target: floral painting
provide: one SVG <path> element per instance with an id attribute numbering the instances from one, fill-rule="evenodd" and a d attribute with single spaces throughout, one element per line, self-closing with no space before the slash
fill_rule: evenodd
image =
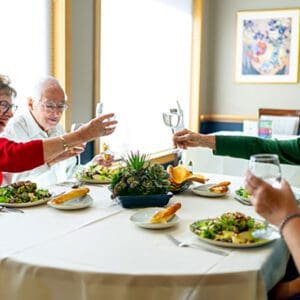
<path id="1" fill-rule="evenodd" d="M 240 82 L 297 82 L 298 78 L 299 40 L 299 9 L 290 9 L 288 10 L 256 11 L 246 12 L 239 12 L 237 16 L 237 24 L 236 75 L 236 80 Z"/>

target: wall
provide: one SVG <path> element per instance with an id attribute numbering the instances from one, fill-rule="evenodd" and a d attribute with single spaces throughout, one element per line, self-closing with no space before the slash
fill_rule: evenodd
<path id="1" fill-rule="evenodd" d="M 94 117 L 93 104 L 93 0 L 71 0 L 71 26 L 72 30 L 71 53 L 71 85 L 73 105 L 72 110 L 72 122 L 82 123 L 87 121 Z M 82 163 L 87 162 L 93 155 L 93 146 L 90 142 L 82 156 Z"/>
<path id="2" fill-rule="evenodd" d="M 71 53 L 72 68 L 71 73 L 71 84 L 73 105 L 72 112 L 72 121 L 81 122 L 85 122 L 95 115 L 93 115 L 93 0 L 72 0 L 71 5 L 71 26 L 72 30 Z"/>
<path id="3" fill-rule="evenodd" d="M 202 114 L 214 114 L 256 117 L 258 112 L 258 107 L 266 107 L 292 109 L 300 109 L 300 84 L 244 84 L 234 82 L 235 52 L 235 32 L 236 12 L 242 10 L 265 9 L 300 7 L 300 0 L 210 0 L 204 0 L 204 20 L 202 72 L 200 110 Z"/>

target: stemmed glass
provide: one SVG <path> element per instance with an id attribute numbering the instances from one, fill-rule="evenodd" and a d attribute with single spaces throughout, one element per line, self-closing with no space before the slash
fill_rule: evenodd
<path id="1" fill-rule="evenodd" d="M 274 187 L 279 187 L 282 177 L 281 169 L 279 161 L 278 155 L 274 154 L 257 154 L 250 157 L 248 169 L 254 175 L 262 179 Z M 255 231 L 254 237 L 260 238 L 264 237 L 270 233 L 268 229 L 269 229 L 269 225 L 267 221 L 265 221 L 265 229 Z"/>
<path id="2" fill-rule="evenodd" d="M 175 132 L 175 131 L 181 123 L 182 118 L 182 114 L 178 113 L 175 111 L 171 109 L 170 112 L 164 112 L 162 113 L 163 119 L 165 125 L 171 128 L 173 135 Z"/>
<path id="3" fill-rule="evenodd" d="M 177 102 L 177 108 L 171 109 L 170 108 L 169 112 L 164 112 L 162 113 L 163 119 L 165 125 L 171 128 L 173 134 L 175 133 L 176 129 L 180 128 L 183 124 L 183 111 L 180 105 L 178 100 Z M 176 154 L 177 158 L 175 162 L 175 165 L 178 164 L 178 160 L 182 161 L 181 160 L 182 154 L 182 149 L 177 149 L 172 152 Z"/>

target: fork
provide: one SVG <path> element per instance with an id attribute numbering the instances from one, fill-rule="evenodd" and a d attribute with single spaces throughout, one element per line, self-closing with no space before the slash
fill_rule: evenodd
<path id="1" fill-rule="evenodd" d="M 181 247 L 188 247 L 200 249 L 213 253 L 224 256 L 228 256 L 230 253 L 226 251 L 221 250 L 208 246 L 193 243 L 189 243 L 181 241 L 176 238 L 170 234 L 166 234 L 167 238 L 173 242 L 176 246 Z"/>
<path id="2" fill-rule="evenodd" d="M 249 201 L 244 200 L 238 197 L 234 197 L 235 200 L 244 205 L 251 206 L 252 206 L 252 203 Z"/>
<path id="3" fill-rule="evenodd" d="M 3 206 L 0 206 L 0 212 L 13 212 L 24 213 L 24 211 L 20 209 L 16 208 L 7 207 Z"/>

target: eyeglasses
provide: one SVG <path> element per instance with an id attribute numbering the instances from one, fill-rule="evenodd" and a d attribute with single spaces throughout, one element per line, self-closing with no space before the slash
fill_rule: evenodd
<path id="1" fill-rule="evenodd" d="M 11 110 L 13 114 L 16 111 L 17 107 L 18 106 L 14 104 L 10 104 L 8 101 L 4 100 L 0 100 L 0 113 L 1 111 L 3 115 L 4 114 L 6 113 L 10 110 Z"/>
<path id="2" fill-rule="evenodd" d="M 44 107 L 47 112 L 54 112 L 55 110 L 59 112 L 61 112 L 65 111 L 68 107 L 69 106 L 65 103 L 62 103 L 56 104 L 53 102 L 48 100 L 44 102 L 40 101 L 41 105 Z"/>

